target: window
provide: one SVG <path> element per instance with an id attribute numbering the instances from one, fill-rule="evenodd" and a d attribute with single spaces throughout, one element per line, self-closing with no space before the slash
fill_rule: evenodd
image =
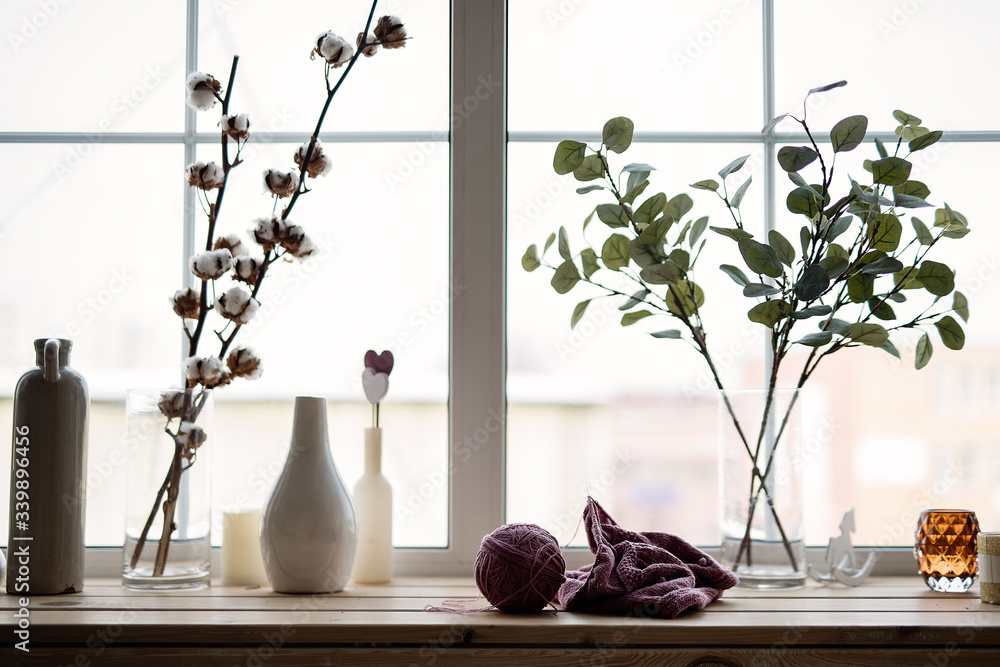
<path id="1" fill-rule="evenodd" d="M 891 137 L 895 107 L 915 113 L 948 133 L 918 166 L 935 193 L 967 214 L 977 241 L 954 246 L 953 261 L 973 312 L 961 354 L 938 348 L 929 370 L 912 371 L 913 340 L 901 346 L 902 364 L 876 350 L 838 354 L 811 382 L 807 418 L 819 425 L 809 460 L 808 542 L 823 545 L 848 507 L 857 507 L 857 543 L 908 545 L 917 510 L 939 504 L 972 506 L 984 524 L 1000 521 L 1000 501 L 982 484 L 964 484 L 968 461 L 991 461 L 1000 427 L 989 399 L 958 411 L 959 393 L 992 390 L 961 379 L 996 362 L 1000 341 L 989 305 L 999 297 L 990 201 L 976 179 L 999 140 L 992 87 L 979 84 L 978 72 L 998 69 L 1000 49 L 987 31 L 1000 10 L 985 1 L 952 8 L 928 3 L 798 3 L 788 0 L 644 1 L 417 0 L 380 2 L 380 11 L 403 15 L 414 38 L 405 51 L 362 62 L 336 100 L 322 138 L 350 168 L 314 188 L 295 215 L 325 245 L 324 259 L 282 272 L 267 286 L 274 308 L 245 334 L 268 366 L 261 382 L 227 389 L 216 410 L 218 429 L 234 436 L 216 451 L 232 468 L 216 485 L 216 508 L 231 506 L 242 490 L 259 503 L 284 460 L 292 396 L 313 392 L 330 397 L 334 456 L 348 484 L 359 474 L 367 408 L 354 381 L 365 348 L 394 349 L 399 358 L 385 411 L 387 464 L 396 496 L 396 545 L 400 571 L 467 571 L 483 535 L 505 520 L 539 522 L 565 543 L 572 537 L 588 490 L 625 525 L 676 532 L 700 544 L 716 544 L 715 398 L 698 358 L 676 344 L 617 329 L 618 308 L 593 309 L 573 332 L 568 325 L 574 303 L 519 267 L 522 251 L 564 223 L 570 230 L 593 206 L 550 168 L 554 144 L 569 135 L 594 142 L 604 121 L 617 114 L 633 118 L 638 133 L 628 158 L 657 165 L 655 185 L 671 194 L 745 153 L 754 182 L 742 206 L 758 230 L 788 226 L 775 151 L 801 138 L 783 125 L 773 137 L 758 133 L 767 118 L 798 107 L 806 89 L 843 78 L 851 82 L 810 109 L 811 125 L 823 134 L 839 117 L 864 112 L 872 133 Z M 227 199 L 224 225 L 237 232 L 267 204 L 255 176 L 264 166 L 283 165 L 311 130 L 322 85 L 304 57 L 316 33 L 329 28 L 348 32 L 364 20 L 365 3 L 287 2 L 283 13 L 242 0 L 88 6 L 23 0 L 0 8 L 8 32 L 0 56 L 0 79 L 10 94 L 0 104 L 0 172 L 6 196 L 0 203 L 0 341 L 0 432 L 9 427 L 10 391 L 30 360 L 31 339 L 63 332 L 75 340 L 74 363 L 92 385 L 88 543 L 120 545 L 124 467 L 120 462 L 124 389 L 172 382 L 181 340 L 164 299 L 180 286 L 196 223 L 179 174 L 186 162 L 216 155 L 213 114 L 186 114 L 179 98 L 185 74 L 195 67 L 225 77 L 233 53 L 241 54 L 235 97 L 254 122 L 255 140 Z M 742 317 L 746 302 L 724 276 L 705 271 L 703 284 L 711 300 L 708 325 L 725 379 L 734 387 L 758 387 L 763 367 L 763 336 Z M 915 458 L 885 485 L 872 471 L 906 454 Z M 718 265 L 732 254 L 712 238 L 703 265 Z M 710 198 L 695 197 L 697 209 L 715 218 L 723 213 Z M 8 479 L 0 474 L 0 507 L 6 504 Z M 7 460 L 9 443 L 0 437 L 0 459 Z"/>

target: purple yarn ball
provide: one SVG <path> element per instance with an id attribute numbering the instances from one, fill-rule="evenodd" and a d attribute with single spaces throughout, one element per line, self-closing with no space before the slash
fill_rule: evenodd
<path id="1" fill-rule="evenodd" d="M 476 583 L 481 593 L 494 606 L 502 612 L 539 612 L 553 599 L 565 579 L 565 563 L 557 541 L 548 531 L 534 524 L 515 523 L 503 526 L 484 537 L 475 564 Z"/>

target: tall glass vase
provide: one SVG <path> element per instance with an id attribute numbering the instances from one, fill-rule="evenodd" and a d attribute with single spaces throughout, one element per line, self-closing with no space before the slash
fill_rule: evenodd
<path id="1" fill-rule="evenodd" d="M 804 584 L 807 572 L 804 538 L 803 509 L 802 431 L 800 411 L 800 391 L 775 389 L 769 405 L 765 390 L 730 391 L 720 395 L 719 402 L 721 561 L 739 577 L 741 586 L 760 589 L 797 587 Z"/>
<path id="2" fill-rule="evenodd" d="M 202 588 L 209 585 L 211 544 L 211 423 L 213 400 L 211 390 L 196 388 L 185 390 L 129 390 L 127 394 L 127 462 L 126 533 L 123 554 L 123 586 L 136 589 L 183 589 Z"/>

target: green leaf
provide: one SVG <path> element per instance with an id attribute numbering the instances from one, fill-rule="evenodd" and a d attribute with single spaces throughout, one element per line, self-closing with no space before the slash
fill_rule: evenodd
<path id="1" fill-rule="evenodd" d="M 687 234 L 691 227 L 691 222 L 689 219 L 681 230 L 675 242 L 675 245 L 681 245 L 684 241 Z"/>
<path id="2" fill-rule="evenodd" d="M 938 141 L 942 137 L 943 133 L 942 131 L 932 131 L 910 140 L 908 145 L 911 152 L 917 151 L 927 147 Z"/>
<path id="3" fill-rule="evenodd" d="M 901 261 L 889 256 L 884 256 L 865 265 L 861 270 L 863 274 L 881 275 L 901 271 L 904 267 Z"/>
<path id="4" fill-rule="evenodd" d="M 651 333 L 650 335 L 655 338 L 662 339 L 681 339 L 681 330 L 671 329 L 673 330 L 668 330 Z"/>
<path id="5" fill-rule="evenodd" d="M 730 277 L 735 282 L 739 285 L 744 287 L 751 283 L 750 282 L 746 275 L 737 267 L 726 264 L 720 265 L 720 269 Z"/>
<path id="6" fill-rule="evenodd" d="M 740 185 L 736 191 L 730 198 L 729 203 L 732 208 L 739 209 L 741 203 L 744 196 L 752 181 L 752 174 Z"/>
<path id="7" fill-rule="evenodd" d="M 888 298 L 892 301 L 898 303 L 903 303 L 907 301 L 907 299 L 905 295 L 896 291 L 895 293 L 890 294 Z"/>
<path id="8" fill-rule="evenodd" d="M 623 235 L 619 234 L 611 234 L 602 246 L 601 258 L 606 267 L 611 270 L 617 271 L 629 264 L 630 258 L 629 239 Z"/>
<path id="9" fill-rule="evenodd" d="M 579 188 L 576 189 L 576 193 L 582 195 L 591 192 L 599 190 L 604 190 L 605 188 L 603 185 L 592 185 Z"/>
<path id="10" fill-rule="evenodd" d="M 795 260 L 796 254 L 793 246 L 781 233 L 776 230 L 770 230 L 768 234 L 768 244 L 775 252 L 780 262 L 790 267 Z"/>
<path id="11" fill-rule="evenodd" d="M 638 238 L 633 238 L 629 243 L 629 248 L 631 259 L 642 269 L 662 261 L 663 257 L 659 250 L 647 244 L 640 242 Z"/>
<path id="12" fill-rule="evenodd" d="M 929 260 L 925 260 L 920 266 L 917 277 L 927 291 L 936 296 L 945 296 L 953 291 L 955 287 L 955 278 L 954 273 L 947 265 Z"/>
<path id="13" fill-rule="evenodd" d="M 719 178 L 725 179 L 728 175 L 737 171 L 742 168 L 746 161 L 751 156 L 745 155 L 734 160 L 718 172 Z"/>
<path id="14" fill-rule="evenodd" d="M 551 281 L 553 288 L 560 294 L 564 294 L 570 291 L 580 280 L 580 275 L 576 266 L 572 261 L 564 261 L 557 269 Z"/>
<path id="15" fill-rule="evenodd" d="M 591 301 L 590 298 L 577 304 L 571 316 L 571 329 L 575 328 L 577 324 L 583 316 Z"/>
<path id="16" fill-rule="evenodd" d="M 869 308 L 873 316 L 884 321 L 888 321 L 896 319 L 896 316 L 891 306 L 878 297 L 874 297 L 868 301 Z"/>
<path id="17" fill-rule="evenodd" d="M 693 206 L 693 201 L 690 196 L 685 193 L 682 193 L 675 196 L 668 201 L 664 209 L 664 215 L 672 217 L 678 223 L 683 216 L 689 212 Z"/>
<path id="18" fill-rule="evenodd" d="M 888 157 L 888 153 L 882 141 L 877 137 L 875 137 L 874 142 L 878 151 L 880 158 L 884 158 Z"/>
<path id="19" fill-rule="evenodd" d="M 701 287 L 689 280 L 678 280 L 669 286 L 665 300 L 668 310 L 675 315 L 688 317 L 694 313 L 704 304 L 705 296 Z"/>
<path id="20" fill-rule="evenodd" d="M 875 276 L 870 274 L 863 274 L 859 272 L 851 276 L 847 281 L 848 293 L 852 302 L 857 303 L 863 303 L 874 296 L 874 286 Z"/>
<path id="21" fill-rule="evenodd" d="M 893 277 L 894 283 L 904 289 L 922 289 L 925 285 L 918 279 L 919 270 L 913 267 L 904 267 L 903 271 L 896 272 Z"/>
<path id="22" fill-rule="evenodd" d="M 681 272 L 678 266 L 671 261 L 667 261 L 662 263 L 652 264 L 644 268 L 640 272 L 640 278 L 648 284 L 661 285 L 673 283 L 681 279 Z"/>
<path id="23" fill-rule="evenodd" d="M 834 318 L 829 321 L 825 329 L 837 335 L 848 336 L 850 332 L 849 325 L 846 321 Z"/>
<path id="24" fill-rule="evenodd" d="M 537 253 L 537 248 L 535 244 L 531 244 L 522 257 L 521 263 L 524 270 L 531 272 L 538 268 L 540 264 Z"/>
<path id="25" fill-rule="evenodd" d="M 894 205 L 903 208 L 915 208 L 930 207 L 934 205 L 922 198 L 911 195 L 903 194 L 896 194 L 894 198 Z"/>
<path id="26" fill-rule="evenodd" d="M 835 124 L 830 133 L 832 145 L 835 153 L 851 151 L 863 141 L 867 130 L 868 120 L 864 115 L 856 115 L 844 119 Z"/>
<path id="27" fill-rule="evenodd" d="M 626 166 L 622 171 L 629 173 L 627 181 L 627 192 L 633 189 L 642 182 L 647 180 L 653 168 L 651 166 L 649 170 L 635 171 L 630 171 L 628 168 L 638 166 L 638 163 L 634 163 Z M 643 166 L 650 166 L 648 165 L 640 165 Z"/>
<path id="28" fill-rule="evenodd" d="M 930 195 L 930 191 L 926 184 L 920 181 L 914 180 L 909 180 L 901 185 L 893 188 L 894 194 L 906 194 L 925 199 Z"/>
<path id="29" fill-rule="evenodd" d="M 604 175 L 604 167 L 602 159 L 599 155 L 590 155 L 585 157 L 580 165 L 572 172 L 575 178 L 580 181 L 588 181 L 597 179 Z"/>
<path id="30" fill-rule="evenodd" d="M 748 239 L 752 237 L 752 235 L 744 230 L 735 228 L 722 228 L 714 226 L 710 226 L 709 229 L 719 234 L 737 241 L 744 239 Z"/>
<path id="31" fill-rule="evenodd" d="M 868 237 L 872 242 L 874 248 L 888 253 L 896 250 L 899 245 L 902 233 L 902 225 L 896 216 L 889 214 L 880 214 L 869 226 Z"/>
<path id="32" fill-rule="evenodd" d="M 948 314 L 935 323 L 942 341 L 947 348 L 954 350 L 960 350 L 964 347 L 965 341 L 965 334 L 960 324 Z"/>
<path id="33" fill-rule="evenodd" d="M 928 128 L 921 126 L 900 126 L 895 129 L 895 134 L 905 140 L 909 141 L 920 137 L 931 132 Z"/>
<path id="34" fill-rule="evenodd" d="M 568 241 L 568 236 L 565 227 L 560 226 L 558 233 L 558 243 L 557 247 L 560 255 L 564 260 L 570 260 L 572 257 Z"/>
<path id="35" fill-rule="evenodd" d="M 926 225 L 918 218 L 914 216 L 911 216 L 911 222 L 918 240 L 921 245 L 931 245 L 934 241 L 934 237 Z"/>
<path id="36" fill-rule="evenodd" d="M 657 169 L 653 166 L 645 163 L 629 163 L 620 171 L 632 174 L 633 173 L 645 173 L 646 175 L 639 180 L 644 180 L 648 173 Z"/>
<path id="37" fill-rule="evenodd" d="M 887 341 L 878 347 L 898 359 L 902 359 L 898 350 L 892 342 L 887 340 Z"/>
<path id="38" fill-rule="evenodd" d="M 791 213 L 807 215 L 812 220 L 820 211 L 820 206 L 819 199 L 810 187 L 798 187 L 791 191 L 786 198 L 786 206 Z"/>
<path id="39" fill-rule="evenodd" d="M 961 317 L 963 321 L 967 323 L 970 315 L 968 301 L 964 294 L 962 292 L 956 291 L 953 298 L 952 310 Z"/>
<path id="40" fill-rule="evenodd" d="M 748 311 L 748 317 L 751 321 L 759 323 L 769 328 L 773 328 L 776 323 L 787 317 L 788 317 L 791 311 L 791 306 L 787 302 L 780 300 L 768 300 L 756 305 Z"/>
<path id="41" fill-rule="evenodd" d="M 558 144 L 554 155 L 553 166 L 556 173 L 560 175 L 564 175 L 573 172 L 580 167 L 584 160 L 585 154 L 586 144 L 580 142 L 569 140 L 564 140 Z"/>
<path id="42" fill-rule="evenodd" d="M 592 220 L 596 212 L 596 206 L 595 209 L 590 212 L 584 220 L 582 227 L 583 231 L 585 232 L 588 226 Z"/>
<path id="43" fill-rule="evenodd" d="M 799 171 L 813 162 L 818 157 L 818 153 L 810 147 L 802 146 L 785 146 L 778 150 L 777 159 L 779 164 L 784 171 L 793 173 Z"/>
<path id="44" fill-rule="evenodd" d="M 925 367 L 929 362 L 933 353 L 933 347 L 929 335 L 924 331 L 916 346 L 915 355 L 915 368 L 919 370 Z"/>
<path id="45" fill-rule="evenodd" d="M 820 265 L 831 279 L 836 279 L 849 267 L 850 263 L 847 258 L 832 255 L 828 255 L 819 262 Z"/>
<path id="46" fill-rule="evenodd" d="M 818 264 L 812 264 L 803 271 L 800 279 L 795 284 L 795 292 L 799 299 L 803 301 L 811 301 L 822 295 L 825 290 L 829 287 L 830 279 L 826 271 Z"/>
<path id="47" fill-rule="evenodd" d="M 633 185 L 631 176 L 630 175 L 628 188 L 626 194 L 621 198 L 622 202 L 630 205 L 634 204 L 634 200 L 645 191 L 649 184 L 649 180 L 643 180 Z"/>
<path id="48" fill-rule="evenodd" d="M 633 219 L 638 226 L 647 225 L 653 221 L 665 208 L 667 201 L 667 197 L 662 191 L 645 200 L 634 212 Z"/>
<path id="49" fill-rule="evenodd" d="M 828 91 L 840 87 L 847 85 L 847 80 L 843 80 L 835 83 L 829 84 L 816 88 L 810 89 L 807 94 L 807 98 L 813 94 Z"/>
<path id="50" fill-rule="evenodd" d="M 763 274 L 776 279 L 783 274 L 782 265 L 775 252 L 770 246 L 760 243 L 752 239 L 746 238 L 739 241 L 738 247 L 745 262 L 753 273 Z"/>
<path id="51" fill-rule="evenodd" d="M 640 242 L 655 248 L 659 248 L 664 244 L 666 235 L 673 224 L 673 220 L 662 216 L 650 224 L 642 231 L 638 238 Z"/>
<path id="52" fill-rule="evenodd" d="M 581 253 L 581 258 L 584 275 L 586 278 L 590 278 L 594 273 L 600 269 L 600 264 L 599 266 L 597 255 L 593 248 L 587 247 Z"/>
<path id="53" fill-rule="evenodd" d="M 546 241 L 544 245 L 543 254 L 548 251 L 548 250 L 556 240 L 556 233 L 551 233 Z"/>
<path id="54" fill-rule="evenodd" d="M 901 158 L 895 157 L 889 157 L 872 162 L 872 171 L 875 183 L 893 186 L 904 184 L 908 179 L 912 166 L 909 162 Z"/>
<path id="55" fill-rule="evenodd" d="M 888 331 L 881 325 L 873 323 L 852 323 L 849 327 L 849 332 L 850 338 L 856 342 L 875 347 L 882 346 L 889 338 Z"/>
<path id="56" fill-rule="evenodd" d="M 635 293 L 620 306 L 617 308 L 621 311 L 626 311 L 644 301 L 647 296 L 652 292 L 647 289 L 642 289 Z"/>
<path id="57" fill-rule="evenodd" d="M 922 121 L 921 119 L 906 112 L 899 110 L 894 110 L 892 116 L 899 122 L 904 125 L 913 126 L 918 126 Z"/>
<path id="58" fill-rule="evenodd" d="M 807 257 L 809 253 L 808 250 L 813 238 L 809 226 L 803 226 L 800 230 L 800 245 L 803 257 Z"/>
<path id="59" fill-rule="evenodd" d="M 708 226 L 708 216 L 703 216 L 694 222 L 693 226 L 692 226 L 689 238 L 689 244 L 692 249 L 694 246 L 701 237 Z"/>
<path id="60" fill-rule="evenodd" d="M 833 334 L 829 331 L 823 331 L 825 332 L 820 332 L 808 334 L 795 342 L 804 345 L 812 347 L 820 347 L 831 342 Z"/>
<path id="61" fill-rule="evenodd" d="M 627 313 L 622 316 L 621 323 L 622 326 L 629 326 L 653 314 L 647 310 L 641 310 Z"/>
<path id="62" fill-rule="evenodd" d="M 596 211 L 599 219 L 611 228 L 619 228 L 628 226 L 629 222 L 629 217 L 623 206 L 618 204 L 602 204 L 597 206 Z"/>
<path id="63" fill-rule="evenodd" d="M 795 311 L 791 313 L 790 317 L 798 320 L 811 318 L 811 317 L 827 315 L 832 312 L 832 307 L 828 305 L 819 304 Z"/>
<path id="64" fill-rule="evenodd" d="M 783 114 L 772 119 L 762 128 L 761 133 L 765 134 L 769 132 L 775 128 L 782 120 L 789 116 L 789 114 Z"/>
<path id="65" fill-rule="evenodd" d="M 720 185 L 718 182 L 713 179 L 706 179 L 695 183 L 690 185 L 690 187 L 697 189 L 713 191 L 717 191 Z"/>
<path id="66" fill-rule="evenodd" d="M 630 146 L 633 136 L 634 124 L 628 117 L 616 117 L 609 120 L 605 125 L 603 129 L 603 143 L 609 150 L 619 154 L 623 152 Z"/>
<path id="67" fill-rule="evenodd" d="M 787 175 L 790 181 L 792 181 L 796 185 L 802 187 L 808 187 L 808 184 L 802 176 L 796 172 L 787 172 Z"/>
<path id="68" fill-rule="evenodd" d="M 824 236 L 827 242 L 831 242 L 837 238 L 849 229 L 854 219 L 852 215 L 844 215 L 834 222 Z"/>
<path id="69" fill-rule="evenodd" d="M 752 283 L 745 286 L 743 290 L 743 295 L 749 297 L 755 297 L 770 296 L 779 293 L 780 291 L 777 287 L 761 283 Z"/>
<path id="70" fill-rule="evenodd" d="M 668 254 L 668 259 L 678 266 L 681 270 L 687 272 L 690 268 L 690 256 L 688 252 L 680 248 L 676 248 Z"/>

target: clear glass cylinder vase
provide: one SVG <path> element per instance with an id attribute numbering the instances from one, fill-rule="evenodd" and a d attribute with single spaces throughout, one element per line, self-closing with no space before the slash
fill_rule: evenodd
<path id="1" fill-rule="evenodd" d="M 123 586 L 135 589 L 183 589 L 202 588 L 209 585 L 211 545 L 211 425 L 213 402 L 211 389 L 161 390 L 135 389 L 127 391 L 127 469 L 126 532 L 123 553 Z"/>
<path id="2" fill-rule="evenodd" d="M 760 589 L 797 587 L 804 584 L 807 572 L 803 520 L 804 492 L 802 462 L 802 429 L 800 409 L 801 393 L 795 390 L 776 389 L 769 402 L 765 390 L 729 391 L 720 395 L 719 402 L 721 561 L 739 577 L 741 586 Z"/>

